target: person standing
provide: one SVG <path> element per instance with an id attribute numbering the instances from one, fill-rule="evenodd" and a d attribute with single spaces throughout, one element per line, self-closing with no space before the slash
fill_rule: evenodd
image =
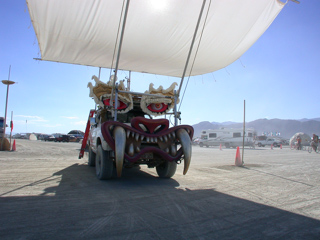
<path id="1" fill-rule="evenodd" d="M 319 137 L 315 134 L 313 134 L 313 136 L 311 144 L 312 147 L 315 152 L 317 151 L 319 141 Z"/>
<path id="2" fill-rule="evenodd" d="M 301 150 L 302 149 L 301 142 L 301 138 L 298 134 L 297 139 L 297 150 Z"/>

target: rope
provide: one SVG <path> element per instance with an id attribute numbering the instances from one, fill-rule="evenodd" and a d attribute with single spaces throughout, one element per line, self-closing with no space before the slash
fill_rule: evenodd
<path id="1" fill-rule="evenodd" d="M 112 73 L 113 65 L 115 56 L 116 50 L 118 44 L 118 40 L 120 31 L 121 21 L 123 14 L 125 4 L 125 0 L 123 0 L 123 3 L 120 17 L 119 21 L 118 30 L 116 38 L 116 43 L 115 41 L 113 56 L 110 70 L 110 74 L 109 78 L 111 77 Z"/>
<path id="2" fill-rule="evenodd" d="M 207 20 L 210 8 L 212 0 L 210 0 L 206 15 L 203 26 L 200 36 L 199 42 L 197 48 L 192 65 L 191 66 L 188 79 L 180 102 L 178 111 L 180 111 L 180 110 L 184 97 L 186 91 L 190 78 L 195 62 L 199 49 L 202 38 L 204 31 L 204 30 Z"/>

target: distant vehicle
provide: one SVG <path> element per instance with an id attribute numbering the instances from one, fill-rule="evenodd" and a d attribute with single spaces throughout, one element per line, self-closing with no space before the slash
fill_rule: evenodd
<path id="1" fill-rule="evenodd" d="M 44 140 L 50 136 L 51 135 L 45 134 L 39 134 L 38 136 L 38 140 Z"/>
<path id="2" fill-rule="evenodd" d="M 204 147 L 215 146 L 223 145 L 227 148 L 233 147 L 242 146 L 243 138 L 243 129 L 223 128 L 219 128 L 221 129 L 210 130 L 212 129 L 207 130 L 203 130 L 201 133 L 201 138 L 199 144 L 200 147 Z M 254 129 L 250 128 L 251 129 L 247 128 L 245 132 L 244 141 L 244 146 L 247 146 L 254 147 L 254 137 L 256 134 Z"/>
<path id="3" fill-rule="evenodd" d="M 275 147 L 280 147 L 280 146 L 282 143 L 282 141 L 276 138 L 267 138 L 264 140 L 256 140 L 256 145 L 260 146 L 258 147 L 263 147 L 267 145 L 271 146 L 272 144 Z"/>
<path id="4" fill-rule="evenodd" d="M 195 137 L 192 141 L 192 144 L 195 145 L 199 145 L 200 139 L 198 136 L 196 139 Z"/>
<path id="5" fill-rule="evenodd" d="M 53 134 L 54 138 L 55 138 L 54 141 L 57 142 L 68 142 L 70 141 L 70 137 L 68 135 L 62 134 Z"/>
<path id="6" fill-rule="evenodd" d="M 56 139 L 54 135 L 48 135 L 44 136 L 44 139 L 42 140 L 47 141 L 55 141 L 55 139 Z"/>
<path id="7" fill-rule="evenodd" d="M 31 134 L 25 133 L 18 133 L 13 136 L 15 139 L 29 139 L 29 135 Z"/>
<path id="8" fill-rule="evenodd" d="M 78 138 L 72 135 L 68 135 L 69 139 L 69 142 L 79 142 L 80 140 L 80 138 Z"/>
<path id="9" fill-rule="evenodd" d="M 76 138 L 76 141 L 79 141 L 84 138 L 84 132 L 83 132 L 79 130 L 73 130 L 69 132 L 68 135 L 68 136 L 72 136 Z"/>

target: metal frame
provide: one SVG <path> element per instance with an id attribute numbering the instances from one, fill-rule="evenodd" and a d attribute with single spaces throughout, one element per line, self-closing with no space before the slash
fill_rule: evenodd
<path id="1" fill-rule="evenodd" d="M 125 13 L 123 19 L 119 45 L 118 50 L 116 64 L 114 72 L 112 89 L 111 94 L 111 98 L 110 100 L 113 106 L 114 121 L 118 120 L 117 119 L 117 105 L 118 93 L 127 93 L 131 94 L 140 95 L 154 96 L 158 98 L 170 98 L 174 99 L 174 104 L 173 113 L 175 120 L 174 119 L 174 124 L 176 127 L 178 123 L 177 118 L 178 120 L 177 104 L 177 100 L 180 94 L 180 93 L 189 63 L 189 62 L 195 41 L 201 20 L 203 12 L 206 2 L 206 0 L 203 0 L 196 27 L 193 36 L 188 55 L 186 61 L 183 73 L 181 78 L 180 85 L 178 91 L 174 91 L 174 95 L 173 97 L 169 96 L 164 96 L 152 94 L 148 94 L 128 91 L 124 91 L 118 90 L 118 86 L 116 85 L 117 73 L 119 65 L 121 51 L 126 23 L 129 8 L 130 0 L 127 0 L 125 9 Z M 113 105 L 113 94 L 114 96 L 115 100 Z"/>

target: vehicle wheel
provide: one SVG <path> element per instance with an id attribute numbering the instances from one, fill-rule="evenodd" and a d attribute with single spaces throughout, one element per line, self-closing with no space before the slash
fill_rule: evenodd
<path id="1" fill-rule="evenodd" d="M 101 145 L 99 145 L 97 149 L 96 158 L 95 157 L 96 171 L 96 175 L 99 180 L 103 180 L 112 178 L 113 171 L 113 167 L 114 168 L 112 159 L 110 157 L 110 153 L 109 151 L 105 151 L 103 150 Z"/>
<path id="2" fill-rule="evenodd" d="M 273 143 L 273 147 L 278 147 L 278 144 L 277 143 Z"/>
<path id="3" fill-rule="evenodd" d="M 225 143 L 225 147 L 228 148 L 230 148 L 230 144 L 229 143 Z"/>
<path id="4" fill-rule="evenodd" d="M 156 167 L 156 169 L 157 173 L 160 178 L 170 178 L 175 174 L 177 166 L 177 163 L 173 161 L 174 162 L 165 161 L 165 162 Z"/>
<path id="5" fill-rule="evenodd" d="M 202 147 L 203 147 L 203 143 L 200 143 L 199 146 Z"/>
<path id="6" fill-rule="evenodd" d="M 96 159 L 96 155 L 89 146 L 88 162 L 88 165 L 92 167 L 94 167 L 96 163 L 95 164 Z"/>
<path id="7" fill-rule="evenodd" d="M 259 142 L 258 145 L 260 147 L 263 145 Z"/>

